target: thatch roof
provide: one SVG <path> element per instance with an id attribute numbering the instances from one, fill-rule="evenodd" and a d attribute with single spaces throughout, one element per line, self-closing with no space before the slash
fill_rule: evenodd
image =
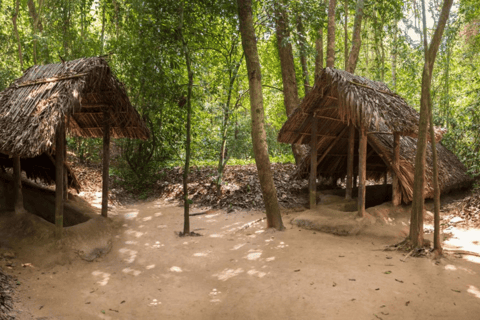
<path id="1" fill-rule="evenodd" d="M 123 84 L 119 82 L 113 74 L 106 61 L 102 58 L 92 57 L 65 62 L 40 66 L 34 66 L 25 71 L 24 75 L 0 94 L 0 152 L 5 154 L 19 156 L 23 158 L 32 158 L 46 152 L 51 153 L 55 143 L 55 133 L 63 114 L 65 116 L 69 134 L 74 136 L 87 137 L 103 137 L 103 111 L 109 109 L 111 117 L 111 137 L 116 138 L 126 138 L 148 139 L 149 132 L 144 122 L 130 102 Z"/>
<path id="2" fill-rule="evenodd" d="M 418 132 L 419 114 L 407 104 L 405 100 L 393 92 L 384 84 L 353 75 L 345 71 L 326 68 L 316 79 L 315 86 L 306 96 L 299 107 L 291 114 L 279 133 L 278 141 L 286 143 L 310 144 L 312 115 L 318 119 L 317 135 L 318 139 L 317 146 L 319 159 L 325 154 L 317 168 L 319 176 L 339 178 L 345 177 L 347 169 L 348 124 L 352 123 L 357 129 L 361 123 L 367 128 L 368 134 L 367 159 L 367 178 L 377 180 L 381 179 L 387 171 L 392 171 L 393 147 L 393 132 L 402 134 L 400 142 L 400 170 L 396 173 L 400 180 L 403 201 L 407 203 L 412 200 L 413 192 L 414 162 L 416 147 L 416 136 Z M 439 143 L 437 148 L 439 157 L 439 181 L 442 192 L 466 185 L 472 182 L 463 165 L 458 158 Z M 429 143 L 427 152 L 426 197 L 433 197 L 431 149 Z M 309 154 L 299 166 L 299 171 L 304 174 L 309 171 L 310 163 Z M 444 130 L 436 128 L 436 141 L 441 140 Z M 354 171 L 358 172 L 358 154 L 354 158 L 355 167 Z M 355 150 L 358 150 L 358 133 L 357 131 Z"/>

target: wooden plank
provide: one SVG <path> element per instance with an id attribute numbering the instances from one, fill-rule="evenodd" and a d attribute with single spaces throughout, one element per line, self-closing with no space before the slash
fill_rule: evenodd
<path id="1" fill-rule="evenodd" d="M 394 171 L 392 171 L 393 176 L 392 185 L 392 202 L 394 206 L 398 206 L 401 204 L 402 200 L 402 194 L 400 189 L 400 185 L 398 177 L 398 175 L 394 172 L 398 172 L 400 168 L 399 169 L 400 157 L 400 134 L 396 133 L 394 135 L 393 153 L 393 157 L 392 166 L 394 167 Z"/>
<path id="2" fill-rule="evenodd" d="M 64 118 L 62 115 L 60 123 L 57 129 L 56 136 L 56 164 L 55 162 L 56 170 L 56 177 L 55 200 L 55 239 L 61 239 L 63 234 L 63 221 L 64 203 L 63 194 L 64 190 L 63 186 L 64 180 L 64 148 L 65 144 L 64 140 L 65 136 L 65 127 Z"/>
<path id="3" fill-rule="evenodd" d="M 102 207 L 101 212 L 102 216 L 107 217 L 108 215 L 108 199 L 109 177 L 109 169 L 110 147 L 110 113 L 108 109 L 104 111 L 104 121 L 103 134 L 104 132 L 103 141 L 103 166 L 102 183 L 103 181 L 102 190 Z"/>
<path id="4" fill-rule="evenodd" d="M 68 161 L 67 160 L 67 147 L 66 130 L 69 126 L 70 123 L 69 116 L 66 120 L 66 126 L 64 132 L 63 131 L 64 137 L 64 162 Z M 63 194 L 64 200 L 68 200 L 68 174 L 67 170 L 64 170 L 64 186 L 63 184 L 64 190 Z"/>
<path id="5" fill-rule="evenodd" d="M 359 130 L 360 139 L 359 146 L 359 176 L 358 199 L 358 216 L 363 217 L 365 216 L 365 201 L 366 181 L 366 177 L 367 143 L 367 136 L 365 127 L 362 126 Z"/>
<path id="6" fill-rule="evenodd" d="M 14 189 L 14 209 L 16 214 L 21 214 L 25 212 L 23 201 L 22 185 L 21 178 L 21 158 L 17 156 L 16 156 L 12 158 L 13 164 L 13 175 L 14 181 L 13 179 Z"/>
<path id="7" fill-rule="evenodd" d="M 312 125 L 312 137 L 310 142 L 311 144 L 311 158 L 310 170 L 309 193 L 309 197 L 310 209 L 316 209 L 316 190 L 317 168 L 317 136 L 318 122 L 317 118 L 312 117 L 311 121 Z"/>
<path id="8" fill-rule="evenodd" d="M 336 144 L 347 130 L 348 128 L 349 127 L 345 127 L 330 145 L 323 154 L 317 161 L 317 167 L 321 162 L 324 158 L 325 158 L 328 153 Z"/>
<path id="9" fill-rule="evenodd" d="M 353 124 L 350 124 L 349 129 L 349 136 L 347 152 L 347 169 L 346 192 L 346 197 L 347 201 L 352 199 L 353 179 L 354 157 L 355 130 L 356 132 L 356 130 Z"/>

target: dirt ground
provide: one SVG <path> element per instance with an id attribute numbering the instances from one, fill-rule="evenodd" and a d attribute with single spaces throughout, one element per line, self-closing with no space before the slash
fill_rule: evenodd
<path id="1" fill-rule="evenodd" d="M 191 217 L 191 229 L 203 236 L 181 238 L 174 232 L 183 230 L 183 209 L 154 200 L 112 210 L 109 233 L 112 239 L 110 252 L 90 263 L 82 259 L 69 248 L 57 249 L 48 235 L 22 237 L 13 231 L 7 235 L 3 229 L 0 247 L 14 252 L 17 257 L 8 263 L 4 260 L 0 262 L 2 269 L 17 278 L 16 319 L 279 319 L 472 319 L 480 315 L 480 259 L 473 256 L 449 255 L 439 263 L 427 258 L 408 258 L 404 263 L 405 253 L 382 251 L 383 247 L 395 243 L 404 236 L 398 226 L 387 232 L 362 232 L 355 236 L 339 236 L 300 228 L 290 223 L 296 217 L 306 212 L 284 211 L 283 216 L 287 231 L 279 232 L 265 229 L 265 220 L 254 223 L 265 216 L 262 212 L 231 212 L 213 211 L 208 214 Z M 445 246 L 480 252 L 477 230 L 458 230 L 459 237 L 453 236 Z M 0 222 L 4 225 L 10 219 L 7 214 Z M 49 233 L 46 228 L 38 232 Z"/>

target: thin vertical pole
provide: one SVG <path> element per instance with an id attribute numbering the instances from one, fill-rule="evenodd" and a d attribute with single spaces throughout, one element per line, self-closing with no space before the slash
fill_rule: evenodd
<path id="1" fill-rule="evenodd" d="M 349 132 L 347 161 L 347 169 L 346 192 L 346 197 L 347 201 L 352 199 L 353 180 L 354 158 L 355 127 L 352 123 L 349 127 Z"/>
<path id="2" fill-rule="evenodd" d="M 365 202 L 366 184 L 365 186 L 366 180 L 366 162 L 367 154 L 366 156 L 367 146 L 367 136 L 365 127 L 362 126 L 359 131 L 360 135 L 359 148 L 359 176 L 358 199 L 358 215 L 362 218 L 365 214 Z"/>
<path id="3" fill-rule="evenodd" d="M 15 203 L 14 208 L 16 214 L 20 214 L 24 212 L 23 196 L 22 192 L 21 171 L 21 159 L 18 155 L 12 158 L 13 163 L 14 183 L 14 199 Z"/>
<path id="4" fill-rule="evenodd" d="M 392 188 L 392 202 L 394 206 L 399 206 L 401 203 L 402 199 L 402 195 L 400 189 L 399 178 L 398 180 L 397 172 L 399 171 L 400 153 L 400 134 L 398 133 L 394 133 L 393 156 L 393 165 L 392 163 L 393 168 L 392 175 L 393 173 Z"/>
<path id="5" fill-rule="evenodd" d="M 64 181 L 64 148 L 65 144 L 64 140 L 65 136 L 65 128 L 64 119 L 62 115 L 60 124 L 57 129 L 56 138 L 56 178 L 55 201 L 55 235 L 56 239 L 62 238 L 63 230 L 63 222 L 64 202 L 63 195 L 64 189 L 63 185 Z"/>
<path id="6" fill-rule="evenodd" d="M 318 121 L 316 117 L 312 117 L 311 138 L 311 159 L 310 170 L 309 193 L 309 197 L 310 209 L 316 209 L 316 190 L 317 168 L 317 131 Z"/>
<path id="7" fill-rule="evenodd" d="M 108 215 L 108 198 L 109 178 L 109 174 L 110 142 L 110 116 L 109 109 L 106 109 L 103 113 L 104 119 L 103 153 L 103 173 L 102 178 L 103 182 L 102 191 L 102 207 L 101 212 L 102 216 L 107 217 Z"/>

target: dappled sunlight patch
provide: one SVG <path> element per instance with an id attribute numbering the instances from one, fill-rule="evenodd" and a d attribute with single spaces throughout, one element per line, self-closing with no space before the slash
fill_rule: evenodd
<path id="1" fill-rule="evenodd" d="M 284 248 L 289 246 L 283 242 L 279 242 L 281 243 L 277 246 L 275 247 L 278 248 Z"/>
<path id="2" fill-rule="evenodd" d="M 111 274 L 96 270 L 92 272 L 92 275 L 96 277 L 102 277 L 102 280 L 98 281 L 97 283 L 102 286 L 105 286 L 108 282 L 110 278 Z"/>
<path id="3" fill-rule="evenodd" d="M 260 234 L 265 232 L 265 230 L 259 230 L 254 232 L 257 234 Z"/>
<path id="4" fill-rule="evenodd" d="M 257 250 L 251 249 L 245 258 L 252 261 L 257 260 L 261 257 L 262 253 L 262 251 L 261 250 Z"/>
<path id="5" fill-rule="evenodd" d="M 155 268 L 155 264 L 152 264 L 145 267 L 148 271 L 149 270 Z"/>
<path id="6" fill-rule="evenodd" d="M 475 263 L 480 264 L 480 257 L 475 256 L 471 255 L 464 255 L 462 258 L 467 261 Z"/>
<path id="7" fill-rule="evenodd" d="M 229 269 L 227 268 L 222 271 L 213 275 L 213 277 L 217 277 L 219 280 L 224 281 L 225 281 L 240 274 L 244 272 L 245 271 L 241 268 L 233 269 Z"/>
<path id="8" fill-rule="evenodd" d="M 129 240 L 124 242 L 126 243 L 124 244 L 131 245 L 136 245 L 138 242 L 137 241 Z"/>
<path id="9" fill-rule="evenodd" d="M 209 219 L 220 215 L 220 213 L 215 213 L 217 214 L 213 214 L 205 215 L 205 218 Z"/>
<path id="10" fill-rule="evenodd" d="M 452 228 L 449 232 L 451 233 L 452 237 L 445 241 L 444 244 L 446 249 L 451 248 L 460 249 L 473 252 L 479 254 L 480 254 L 480 246 L 477 239 L 480 239 L 480 229 L 462 229 Z"/>
<path id="11" fill-rule="evenodd" d="M 180 268 L 181 267 L 176 266 L 173 266 L 169 269 L 171 272 L 175 272 L 180 273 L 184 271 Z"/>
<path id="12" fill-rule="evenodd" d="M 210 298 L 211 298 L 210 302 L 214 303 L 222 301 L 219 298 L 219 294 L 221 294 L 221 292 L 214 288 L 209 294 Z"/>
<path id="13" fill-rule="evenodd" d="M 130 274 L 134 276 L 137 276 L 141 274 L 141 271 L 133 269 L 129 267 L 122 269 L 122 271 L 123 273 Z"/>
<path id="14" fill-rule="evenodd" d="M 237 250 L 244 246 L 246 243 L 243 243 L 235 245 L 232 249 L 229 250 Z"/>
<path id="15" fill-rule="evenodd" d="M 275 257 L 273 256 L 271 257 L 269 257 L 265 259 L 267 262 L 274 261 L 275 259 Z"/>
<path id="16" fill-rule="evenodd" d="M 167 228 L 167 225 L 157 225 L 157 228 L 162 229 Z"/>
<path id="17" fill-rule="evenodd" d="M 467 292 L 475 296 L 475 297 L 480 299 L 480 290 L 476 287 L 472 285 L 471 284 L 467 290 Z"/>
<path id="18" fill-rule="evenodd" d="M 164 244 L 162 244 L 158 241 L 157 240 L 153 246 L 152 244 L 152 248 L 157 249 L 164 246 Z"/>
<path id="19" fill-rule="evenodd" d="M 148 216 L 141 219 L 144 221 L 144 222 L 152 220 L 152 216 Z"/>
<path id="20" fill-rule="evenodd" d="M 210 234 L 209 237 L 214 238 L 222 238 L 225 236 L 222 234 Z"/>
<path id="21" fill-rule="evenodd" d="M 223 227 L 220 229 L 227 229 L 237 225 L 241 223 L 242 222 L 237 222 Z"/>
<path id="22" fill-rule="evenodd" d="M 125 232 L 126 234 L 135 236 L 137 238 L 141 237 L 145 233 L 137 231 L 136 231 L 132 229 L 127 229 Z"/>
<path id="23" fill-rule="evenodd" d="M 211 223 L 218 221 L 214 219 L 209 219 L 207 220 L 206 221 L 206 222 Z"/>
<path id="24" fill-rule="evenodd" d="M 156 299 L 153 299 L 152 302 L 151 302 L 147 305 L 152 307 L 157 306 L 161 304 L 161 302 Z"/>
<path id="25" fill-rule="evenodd" d="M 210 255 L 211 251 L 205 251 L 207 252 L 202 252 L 194 253 L 193 256 L 198 257 L 206 257 L 209 253 Z"/>
<path id="26" fill-rule="evenodd" d="M 255 276 L 259 278 L 263 278 L 266 274 L 265 272 L 258 271 L 254 269 L 252 269 L 248 271 L 247 274 L 251 276 Z"/>
<path id="27" fill-rule="evenodd" d="M 446 265 L 445 268 L 445 270 L 452 270 L 454 271 L 458 269 L 453 265 Z"/>
<path id="28" fill-rule="evenodd" d="M 162 216 L 162 212 L 157 212 L 153 215 L 156 217 Z"/>
<path id="29" fill-rule="evenodd" d="M 130 220 L 134 219 L 138 216 L 139 212 L 138 209 L 137 211 L 129 212 L 124 214 L 125 219 Z"/>
<path id="30" fill-rule="evenodd" d="M 138 252 L 137 251 L 126 248 L 122 248 L 118 251 L 122 254 L 130 255 L 128 257 L 123 260 L 127 262 L 128 263 L 133 263 L 135 260 Z"/>

